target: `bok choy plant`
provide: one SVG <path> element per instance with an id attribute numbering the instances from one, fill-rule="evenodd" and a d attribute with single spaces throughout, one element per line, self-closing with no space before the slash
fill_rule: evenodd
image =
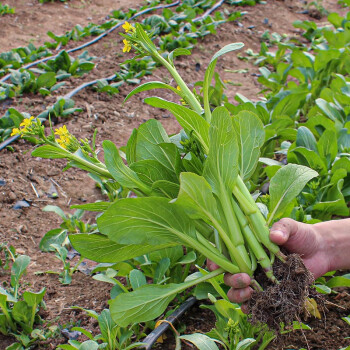
<path id="1" fill-rule="evenodd" d="M 160 285 L 146 284 L 129 293 L 122 293 L 110 302 L 110 309 L 113 320 L 120 326 L 152 320 L 160 315 L 177 294 L 199 283 L 210 280 L 226 271 L 232 273 L 244 272 L 252 276 L 257 268 L 261 267 L 271 284 L 278 287 L 283 284 L 275 274 L 272 266 L 275 259 L 284 263 L 289 259 L 269 239 L 269 224 L 281 217 L 309 180 L 317 176 L 317 172 L 304 166 L 289 164 L 277 171 L 270 184 L 269 215 L 264 216 L 250 193 L 250 178 L 258 165 L 260 151 L 266 139 L 263 124 L 257 115 L 245 109 L 232 116 L 225 107 L 217 107 L 212 111 L 209 104 L 209 91 L 217 60 L 221 55 L 242 48 L 242 43 L 228 44 L 214 55 L 206 71 L 203 83 L 203 107 L 176 70 L 174 60 L 176 56 L 189 54 L 189 50 L 177 49 L 164 56 L 160 54 L 148 35 L 139 24 L 134 27 L 126 23 L 125 47 L 124 51 L 136 50 L 139 58 L 147 55 L 166 67 L 176 82 L 177 88 L 161 82 L 146 83 L 136 88 L 127 96 L 126 101 L 138 92 L 159 88 L 171 90 L 184 101 L 181 105 L 156 97 L 145 98 L 145 102 L 152 106 L 166 109 L 173 114 L 183 129 L 178 135 L 169 136 L 157 120 L 149 120 L 133 131 L 123 153 L 111 141 L 103 140 L 104 162 L 98 159 L 94 143 L 90 146 L 86 139 L 79 141 L 64 128 L 57 129 L 46 137 L 43 126 L 37 121 L 18 132 L 24 135 L 35 134 L 42 146 L 33 151 L 33 156 L 48 158 L 67 158 L 69 167 L 74 166 L 87 171 L 113 184 L 117 183 L 122 191 L 133 192 L 137 198 L 121 198 L 110 204 L 102 203 L 100 208 L 103 213 L 96 221 L 100 234 L 85 235 L 86 241 L 82 241 L 82 234 L 70 237 L 72 245 L 86 258 L 99 256 L 100 262 L 107 262 L 109 254 L 122 261 L 162 249 L 182 245 L 208 258 L 221 267 L 217 270 L 209 273 L 202 273 L 201 277 L 183 282 Z M 252 287 L 259 292 L 263 289 L 256 279 L 252 278 Z M 277 321 L 291 321 L 290 316 L 279 311 L 280 317 Z M 301 309 L 305 300 L 300 301 Z"/>

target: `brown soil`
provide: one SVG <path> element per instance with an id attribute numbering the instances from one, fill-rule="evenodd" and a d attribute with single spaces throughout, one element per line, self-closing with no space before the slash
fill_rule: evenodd
<path id="1" fill-rule="evenodd" d="M 59 227 L 61 219 L 53 213 L 42 212 L 42 208 L 48 204 L 60 206 L 64 211 L 72 213 L 70 205 L 105 199 L 90 178 L 82 171 L 71 169 L 62 173 L 64 161 L 35 159 L 30 156 L 31 145 L 19 140 L 11 149 L 1 151 L 0 164 L 0 178 L 6 181 L 6 185 L 0 187 L 0 242 L 7 242 L 15 246 L 18 252 L 32 257 L 23 285 L 37 291 L 44 286 L 48 289 L 45 298 L 47 309 L 42 315 L 47 321 L 64 327 L 78 324 L 90 330 L 95 330 L 96 324 L 81 312 L 70 309 L 73 304 L 100 312 L 107 304 L 110 286 L 78 272 L 74 275 L 72 284 L 65 286 L 59 283 L 57 275 L 42 274 L 38 275 L 34 272 L 50 270 L 61 271 L 62 264 L 51 254 L 40 252 L 38 246 L 41 238 L 48 230 Z M 37 46 L 46 41 L 45 33 L 50 30 L 57 34 L 62 34 L 77 24 L 85 25 L 90 21 L 101 23 L 111 11 L 120 7 L 137 7 L 142 1 L 88 0 L 72 0 L 65 3 L 59 2 L 40 4 L 35 0 L 6 0 L 8 4 L 16 7 L 16 14 L 0 17 L 0 52 L 6 51 L 11 48 L 27 45 L 32 39 Z M 133 128 L 149 118 L 158 118 L 170 134 L 180 129 L 174 118 L 168 114 L 144 105 L 142 99 L 151 93 L 140 93 L 122 107 L 123 99 L 133 87 L 122 85 L 120 94 L 111 97 L 88 88 L 73 97 L 77 107 L 83 108 L 84 112 L 55 122 L 59 126 L 66 124 L 69 130 L 78 137 L 91 139 L 94 129 L 98 129 L 97 146 L 100 150 L 103 139 L 110 139 L 120 146 L 124 145 Z M 267 5 L 259 5 L 242 9 L 225 6 L 229 11 L 242 10 L 249 12 L 240 22 L 242 26 L 234 22 L 227 23 L 218 28 L 216 35 L 209 36 L 198 42 L 191 57 L 177 58 L 177 67 L 191 85 L 202 78 L 210 57 L 225 44 L 238 41 L 245 42 L 245 49 L 251 48 L 255 52 L 259 52 L 261 35 L 267 30 L 296 37 L 300 32 L 291 26 L 294 20 L 310 20 L 309 15 L 298 13 L 302 8 L 302 2 L 270 0 Z M 96 67 L 89 75 L 69 80 L 65 87 L 52 96 L 27 95 L 0 103 L 0 114 L 4 114 L 7 108 L 12 107 L 36 115 L 62 95 L 84 82 L 112 75 L 128 55 L 121 55 L 122 47 L 121 38 L 116 31 L 88 49 L 89 54 L 97 56 Z M 330 304 L 324 320 L 309 320 L 316 338 L 321 339 L 325 345 L 311 341 L 311 331 L 305 332 L 311 349 L 338 350 L 344 343 L 343 339 L 348 333 L 345 322 L 339 318 L 348 315 L 350 302 L 349 290 L 343 290 L 333 302 L 344 307 L 345 311 Z M 231 102 L 237 91 L 253 100 L 258 100 L 260 88 L 256 76 L 258 69 L 249 62 L 240 60 L 233 54 L 219 58 L 218 71 L 222 78 L 236 84 L 227 86 L 226 94 Z M 210 313 L 193 309 L 184 320 L 188 326 L 186 332 L 209 330 L 215 324 Z M 286 349 L 306 347 L 304 336 L 299 332 L 294 332 L 286 340 L 272 345 L 268 349 Z M 143 81 L 170 79 L 166 71 L 161 68 L 155 71 L 152 77 L 146 77 Z M 19 210 L 13 210 L 14 203 L 22 198 L 30 203 L 30 207 Z M 44 348 L 52 349 L 66 341 L 62 336 L 48 342 Z M 53 199 L 47 195 L 53 182 L 60 197 Z M 0 336 L 0 350 L 11 344 L 11 338 Z M 344 14 L 343 10 L 333 1 L 328 1 L 323 4 Z M 161 349 L 170 349 L 175 347 L 168 341 Z M 171 99 L 170 93 L 162 92 L 160 96 Z M 235 73 L 231 71 L 245 69 L 248 73 Z M 201 65 L 199 71 L 194 70 L 197 62 Z M 68 47 L 75 47 L 77 43 L 71 42 Z M 0 277 L 1 282 L 7 279 L 6 275 Z M 86 215 L 90 220 L 94 220 L 93 215 Z M 194 327 L 192 318 L 196 318 Z"/>

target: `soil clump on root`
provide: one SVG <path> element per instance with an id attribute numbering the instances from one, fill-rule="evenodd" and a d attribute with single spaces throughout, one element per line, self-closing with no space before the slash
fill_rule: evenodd
<path id="1" fill-rule="evenodd" d="M 257 272 L 256 279 L 262 287 L 264 291 L 254 291 L 248 304 L 250 315 L 250 319 L 252 323 L 266 323 L 270 329 L 279 331 L 281 321 L 286 325 L 290 324 L 295 320 L 299 320 L 305 314 L 307 298 L 314 298 L 319 305 L 323 306 L 323 300 L 317 292 L 311 286 L 314 281 L 313 275 L 305 266 L 300 256 L 296 254 L 289 254 L 285 263 L 281 262 L 280 260 L 276 259 L 273 266 L 273 271 L 275 276 L 280 283 L 278 284 L 272 284 L 263 271 Z"/>

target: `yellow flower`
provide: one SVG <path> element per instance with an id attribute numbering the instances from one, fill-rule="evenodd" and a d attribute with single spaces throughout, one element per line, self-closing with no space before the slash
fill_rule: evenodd
<path id="1" fill-rule="evenodd" d="M 129 52 L 131 50 L 131 46 L 129 41 L 125 39 L 124 38 L 123 42 L 125 46 L 124 45 L 123 52 Z"/>
<path id="2" fill-rule="evenodd" d="M 35 118 L 32 116 L 29 118 L 24 119 L 20 125 L 21 126 L 25 127 L 26 128 L 33 122 L 31 121 Z"/>
<path id="3" fill-rule="evenodd" d="M 122 27 L 125 31 L 126 33 L 131 32 L 129 31 L 135 32 L 136 29 L 128 22 L 126 20 L 125 24 L 122 25 Z"/>
<path id="4" fill-rule="evenodd" d="M 66 149 L 70 142 L 70 140 L 67 136 L 61 135 L 59 139 L 56 139 L 57 143 L 62 147 Z"/>
<path id="5" fill-rule="evenodd" d="M 22 133 L 27 131 L 27 129 L 31 126 L 32 122 L 34 119 L 34 117 L 32 116 L 29 118 L 24 119 L 20 125 L 21 129 L 20 131 L 22 132 Z"/>
<path id="6" fill-rule="evenodd" d="M 69 135 L 69 131 L 67 129 L 66 125 L 62 125 L 64 126 L 57 129 L 55 129 L 55 134 L 61 136 L 67 136 Z"/>
<path id="7" fill-rule="evenodd" d="M 10 136 L 15 136 L 13 135 L 21 134 L 21 132 L 19 128 L 13 128 L 12 132 Z"/>
<path id="8" fill-rule="evenodd" d="M 61 136 L 55 140 L 59 146 L 60 145 L 63 148 L 71 152 L 73 152 L 77 151 L 80 145 L 79 144 L 78 140 L 71 134 L 70 134 L 65 125 L 64 126 L 60 128 L 55 130 L 55 134 Z"/>
<path id="9" fill-rule="evenodd" d="M 176 89 L 179 91 L 181 91 L 181 87 L 179 86 L 178 85 Z"/>

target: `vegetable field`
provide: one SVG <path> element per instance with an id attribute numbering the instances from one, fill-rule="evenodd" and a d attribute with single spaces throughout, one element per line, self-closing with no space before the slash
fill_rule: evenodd
<path id="1" fill-rule="evenodd" d="M 309 225 L 349 218 L 350 184 L 350 1 L 219 0 L 147 1 L 82 0 L 9 0 L 0 2 L 0 204 L 0 350 L 50 349 L 113 350 L 143 349 L 256 350 L 271 349 L 350 350 L 350 269 L 328 271 L 325 260 L 310 273 L 300 256 L 270 241 L 269 228 L 284 217 Z M 245 305 L 233 303 L 223 275 L 242 272 L 250 276 L 252 297 Z"/>

